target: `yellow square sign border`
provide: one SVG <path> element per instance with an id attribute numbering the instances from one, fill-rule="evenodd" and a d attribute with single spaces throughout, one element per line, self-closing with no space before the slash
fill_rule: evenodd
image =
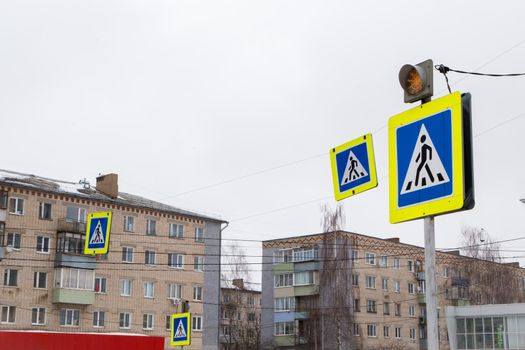
<path id="1" fill-rule="evenodd" d="M 86 228 L 86 236 L 84 250 L 84 254 L 90 255 L 93 254 L 107 254 L 109 247 L 110 234 L 111 228 L 112 216 L 112 212 L 98 212 L 94 213 L 89 213 Z M 108 218 L 107 231 L 103 248 L 91 249 L 88 248 L 89 242 L 89 234 L 91 226 L 92 219 L 102 218 L 106 217 Z"/>
<path id="2" fill-rule="evenodd" d="M 185 312 L 187 313 L 173 314 L 171 315 L 170 324 L 170 345 L 173 346 L 180 346 L 191 345 L 191 313 L 189 312 Z M 187 318 L 187 340 L 183 341 L 172 341 L 174 337 L 175 328 L 173 323 L 175 318 L 185 318 L 183 317 Z"/>
<path id="3" fill-rule="evenodd" d="M 394 116 L 389 119 L 388 126 L 389 158 L 389 193 L 390 223 L 397 223 L 459 210 L 464 206 L 463 134 L 462 111 L 462 101 L 460 92 L 453 93 L 403 112 Z M 451 109 L 452 148 L 452 170 L 453 176 L 452 193 L 450 196 L 418 204 L 403 208 L 398 208 L 398 198 L 397 193 L 398 189 L 397 154 L 397 146 L 396 131 L 401 126 L 412 123 L 439 113 Z"/>
<path id="4" fill-rule="evenodd" d="M 329 153 L 332 172 L 332 177 L 335 199 L 339 201 L 378 186 L 374 152 L 373 145 L 372 134 L 368 133 L 355 139 L 330 149 Z M 341 192 L 340 189 L 337 168 L 336 155 L 341 152 L 358 145 L 366 142 L 369 167 L 370 181 L 347 191 Z"/>

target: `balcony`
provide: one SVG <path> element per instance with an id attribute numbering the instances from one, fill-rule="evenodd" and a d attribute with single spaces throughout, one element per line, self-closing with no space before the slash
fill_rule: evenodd
<path id="1" fill-rule="evenodd" d="M 282 335 L 280 336 L 274 336 L 274 344 L 279 347 L 291 347 L 295 345 L 295 335 Z"/>
<path id="2" fill-rule="evenodd" d="M 451 285 L 454 286 L 468 287 L 469 283 L 469 282 L 468 278 L 462 277 L 452 277 L 451 280 Z"/>
<path id="3" fill-rule="evenodd" d="M 417 273 L 416 277 L 418 281 L 424 281 L 425 279 L 425 272 L 417 272 Z"/>
<path id="4" fill-rule="evenodd" d="M 417 303 L 420 304 L 426 304 L 425 295 L 425 294 L 420 293 L 418 294 L 417 295 Z"/>
<path id="5" fill-rule="evenodd" d="M 294 319 L 295 318 L 297 320 L 305 320 L 309 318 L 309 312 L 307 311 L 295 311 Z"/>
<path id="6" fill-rule="evenodd" d="M 52 302 L 55 303 L 78 304 L 81 305 L 90 305 L 94 304 L 95 300 L 95 293 L 94 291 L 78 289 L 53 288 L 52 295 Z"/>
<path id="7" fill-rule="evenodd" d="M 57 231 L 59 232 L 63 232 L 80 233 L 85 234 L 86 232 L 86 223 L 72 220 L 71 219 L 61 218 L 63 219 L 58 219 Z"/>
<path id="8" fill-rule="evenodd" d="M 303 286 L 294 286 L 294 294 L 296 297 L 301 296 L 306 296 L 319 294 L 319 285 L 307 285 Z"/>
<path id="9" fill-rule="evenodd" d="M 54 266 L 57 267 L 66 267 L 86 269 L 94 270 L 96 267 L 96 257 L 92 256 L 76 254 L 70 254 L 72 253 L 58 251 L 55 257 L 55 261 Z"/>
<path id="10" fill-rule="evenodd" d="M 273 273 L 276 274 L 289 273 L 293 273 L 294 269 L 293 263 L 277 263 L 272 266 Z"/>

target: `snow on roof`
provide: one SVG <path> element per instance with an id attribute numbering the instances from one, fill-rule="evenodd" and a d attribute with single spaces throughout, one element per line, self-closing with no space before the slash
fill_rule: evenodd
<path id="1" fill-rule="evenodd" d="M 101 201 L 112 202 L 116 204 L 136 206 L 154 210 L 170 212 L 182 215 L 191 216 L 206 220 L 226 222 L 222 219 L 178 208 L 135 195 L 121 192 L 119 192 L 118 198 L 113 199 L 106 195 L 87 185 L 80 183 L 71 182 L 43 177 L 12 171 L 0 169 L 0 182 L 17 186 L 39 189 L 44 191 L 67 195 L 71 195 L 88 198 Z"/>

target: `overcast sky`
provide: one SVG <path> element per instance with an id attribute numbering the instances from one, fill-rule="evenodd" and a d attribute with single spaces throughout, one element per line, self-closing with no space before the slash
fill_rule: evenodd
<path id="1" fill-rule="evenodd" d="M 320 205 L 334 203 L 328 149 L 372 131 L 380 186 L 344 201 L 348 230 L 384 238 L 395 236 L 408 243 L 423 245 L 423 220 L 393 225 L 389 223 L 388 196 L 387 122 L 389 117 L 413 106 L 404 103 L 397 77 L 401 65 L 430 59 L 456 69 L 498 73 L 525 72 L 525 4 L 522 0 L 498 2 L 468 1 L 226 1 L 72 1 L 0 1 L 0 112 L 3 150 L 1 168 L 72 181 L 87 178 L 93 185 L 98 174 L 118 172 L 120 190 L 220 217 L 231 222 L 223 237 L 261 240 L 320 232 Z M 524 137 L 525 123 L 525 77 L 505 78 L 473 77 L 449 73 L 452 89 L 472 93 L 476 200 L 474 210 L 436 217 L 436 247 L 457 247 L 462 226 L 484 227 L 496 240 L 525 236 L 525 205 L 518 200 L 525 197 Z M 435 98 L 446 94 L 445 79 L 435 72 Z M 525 242 L 517 242 L 504 248 L 525 250 Z M 249 255 L 261 254 L 252 248 Z"/>

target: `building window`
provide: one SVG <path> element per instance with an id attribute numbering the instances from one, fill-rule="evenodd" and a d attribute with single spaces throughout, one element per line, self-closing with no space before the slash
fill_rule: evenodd
<path id="1" fill-rule="evenodd" d="M 34 281 L 33 286 L 34 288 L 45 289 L 47 288 L 47 273 L 45 272 L 36 271 L 35 273 L 34 271 Z"/>
<path id="2" fill-rule="evenodd" d="M 351 260 L 353 264 L 355 264 L 359 263 L 359 251 L 357 250 L 352 250 L 351 253 Z"/>
<path id="3" fill-rule="evenodd" d="M 4 305 L 1 308 L 1 316 L 0 323 L 15 323 L 16 315 L 16 306 Z"/>
<path id="4" fill-rule="evenodd" d="M 384 291 L 388 291 L 388 279 L 386 278 L 382 278 L 382 290 Z"/>
<path id="5" fill-rule="evenodd" d="M 169 299 L 180 299 L 182 294 L 182 286 L 179 284 L 173 283 L 169 283 L 167 289 L 167 294 Z"/>
<path id="6" fill-rule="evenodd" d="M 366 288 L 369 289 L 375 289 L 376 287 L 375 285 L 376 281 L 376 277 L 374 276 L 366 276 Z"/>
<path id="7" fill-rule="evenodd" d="M 274 307 L 276 312 L 285 311 L 291 311 L 295 310 L 295 297 L 281 297 L 279 298 L 275 298 L 274 301 Z"/>
<path id="8" fill-rule="evenodd" d="M 204 228 L 195 228 L 195 242 L 204 242 Z"/>
<path id="9" fill-rule="evenodd" d="M 194 316 L 193 315 L 191 324 L 192 328 L 192 331 L 202 331 L 202 316 Z"/>
<path id="10" fill-rule="evenodd" d="M 8 233 L 7 235 L 7 239 L 6 246 L 10 247 L 17 250 L 21 249 L 21 234 L 19 233 Z"/>
<path id="11" fill-rule="evenodd" d="M 200 256 L 195 256 L 194 259 L 194 270 L 200 272 L 202 272 L 204 268 L 204 257 Z"/>
<path id="12" fill-rule="evenodd" d="M 352 274 L 352 285 L 358 287 L 359 285 L 359 274 Z"/>
<path id="13" fill-rule="evenodd" d="M 93 327 L 97 328 L 101 328 L 105 326 L 105 312 L 103 311 L 97 311 L 93 312 Z"/>
<path id="14" fill-rule="evenodd" d="M 54 286 L 60 288 L 77 289 L 94 291 L 94 270 L 79 269 L 71 268 L 59 268 L 55 269 L 54 278 L 55 276 Z"/>
<path id="15" fill-rule="evenodd" d="M 39 205 L 39 219 L 46 220 L 51 220 L 52 218 L 52 204 L 50 203 L 41 202 Z"/>
<path id="16" fill-rule="evenodd" d="M 376 337 L 376 325 L 374 324 L 368 324 L 367 327 L 367 336 L 370 337 Z"/>
<path id="17" fill-rule="evenodd" d="M 169 237 L 171 238 L 175 238 L 182 239 L 184 238 L 183 229 L 185 227 L 181 224 L 170 223 L 169 226 Z"/>
<path id="18" fill-rule="evenodd" d="M 144 289 L 144 297 L 147 298 L 153 298 L 154 296 L 154 282 L 148 281 L 143 283 Z"/>
<path id="19" fill-rule="evenodd" d="M 394 290 L 396 293 L 400 293 L 400 281 L 396 281 L 398 280 L 394 281 Z"/>
<path id="20" fill-rule="evenodd" d="M 312 271 L 306 271 L 302 272 L 299 272 L 294 274 L 294 286 L 305 285 L 311 285 L 315 283 L 314 276 L 314 272 Z"/>
<path id="21" fill-rule="evenodd" d="M 313 247 L 309 248 L 302 248 L 294 249 L 293 252 L 293 256 L 294 262 L 310 261 L 313 260 L 317 259 L 317 248 Z"/>
<path id="22" fill-rule="evenodd" d="M 383 332 L 384 338 L 389 338 L 389 331 L 390 327 L 388 326 L 383 326 Z"/>
<path id="23" fill-rule="evenodd" d="M 410 328 L 409 331 L 409 335 L 410 339 L 414 340 L 415 338 L 416 340 L 416 329 L 414 328 Z"/>
<path id="24" fill-rule="evenodd" d="M 418 281 L 417 292 L 417 293 L 421 294 L 425 294 L 426 292 L 426 285 L 424 280 L 420 280 L 422 281 Z"/>
<path id="25" fill-rule="evenodd" d="M 390 302 L 384 302 L 383 305 L 383 311 L 384 315 L 390 315 Z"/>
<path id="26" fill-rule="evenodd" d="M 380 261 L 380 266 L 384 268 L 388 267 L 388 256 L 381 256 Z"/>
<path id="27" fill-rule="evenodd" d="M 360 324 L 354 323 L 353 324 L 353 335 L 356 336 L 360 336 L 359 325 Z"/>
<path id="28" fill-rule="evenodd" d="M 251 312 L 247 314 L 247 319 L 250 323 L 251 322 L 255 321 L 256 317 L 255 313 Z"/>
<path id="29" fill-rule="evenodd" d="M 443 271 L 444 277 L 444 278 L 448 278 L 449 276 L 449 267 L 447 266 L 445 266 Z"/>
<path id="30" fill-rule="evenodd" d="M 152 314 L 143 314 L 143 329 L 148 330 L 153 330 L 154 322 L 154 315 Z"/>
<path id="31" fill-rule="evenodd" d="M 32 325 L 45 325 L 46 318 L 46 309 L 42 307 L 35 307 L 37 308 L 32 308 Z"/>
<path id="32" fill-rule="evenodd" d="M 401 337 L 401 327 L 395 327 L 395 338 L 400 339 Z"/>
<path id="33" fill-rule="evenodd" d="M 179 253 L 169 253 L 168 256 L 168 266 L 170 267 L 182 269 L 184 264 L 184 255 Z"/>
<path id="34" fill-rule="evenodd" d="M 284 250 L 279 250 L 274 252 L 274 263 L 286 263 L 293 262 L 293 250 L 291 249 L 282 249 Z"/>
<path id="35" fill-rule="evenodd" d="M 123 296 L 131 296 L 132 292 L 132 280 L 130 279 L 121 279 L 120 284 L 120 295 Z"/>
<path id="36" fill-rule="evenodd" d="M 149 235 L 156 235 L 156 220 L 151 219 L 147 219 L 146 226 L 146 234 Z"/>
<path id="37" fill-rule="evenodd" d="M 414 272 L 415 268 L 414 270 L 414 262 L 412 260 L 408 260 L 407 263 L 409 273 L 410 272 Z"/>
<path id="38" fill-rule="evenodd" d="M 276 275 L 274 277 L 274 287 L 284 287 L 293 286 L 293 274 L 291 273 L 286 273 L 288 274 L 284 274 Z"/>
<path id="39" fill-rule="evenodd" d="M 24 211 L 24 200 L 23 198 L 11 197 L 9 200 L 9 213 L 19 215 L 23 215 Z"/>
<path id="40" fill-rule="evenodd" d="M 395 269 L 399 269 L 400 267 L 400 258 L 396 257 L 394 257 L 393 260 L 393 268 Z"/>
<path id="41" fill-rule="evenodd" d="M 134 248 L 132 247 L 122 247 L 122 262 L 132 263 L 133 262 Z"/>
<path id="42" fill-rule="evenodd" d="M 165 328 L 167 331 L 171 331 L 171 315 L 166 315 L 165 322 Z"/>
<path id="43" fill-rule="evenodd" d="M 355 312 L 360 312 L 360 300 L 359 298 L 355 298 L 353 301 L 353 308 Z"/>
<path id="44" fill-rule="evenodd" d="M 286 335 L 294 335 L 294 322 L 292 321 L 290 322 L 276 322 L 275 325 L 275 336 Z"/>
<path id="45" fill-rule="evenodd" d="M 375 300 L 367 300 L 367 312 L 370 313 L 377 313 L 377 304 Z"/>
<path id="46" fill-rule="evenodd" d="M 15 287 L 18 285 L 17 282 L 18 270 L 12 269 L 5 269 L 4 274 L 4 286 L 10 286 Z"/>
<path id="47" fill-rule="evenodd" d="M 37 236 L 37 240 L 36 251 L 40 253 L 49 253 L 49 247 L 50 239 L 49 237 L 41 236 Z"/>
<path id="48" fill-rule="evenodd" d="M 156 252 L 152 250 L 145 250 L 145 264 L 148 265 L 155 265 L 156 263 Z"/>
<path id="49" fill-rule="evenodd" d="M 78 207 L 72 206 L 68 206 L 66 209 L 66 220 L 69 222 L 78 222 L 85 223 L 86 221 L 86 209 Z"/>
<path id="50" fill-rule="evenodd" d="M 80 310 L 78 309 L 61 309 L 60 312 L 60 325 L 63 326 L 79 326 L 80 314 Z"/>
<path id="51" fill-rule="evenodd" d="M 250 306 L 254 306 L 255 304 L 255 300 L 253 296 L 248 296 L 247 299 L 247 304 Z"/>
<path id="52" fill-rule="evenodd" d="M 57 251 L 72 254 L 84 254 L 85 234 L 75 233 L 59 233 L 58 236 Z"/>
<path id="53" fill-rule="evenodd" d="M 395 303 L 395 316 L 401 316 L 401 304 L 399 303 Z"/>
<path id="54" fill-rule="evenodd" d="M 370 253 L 366 252 L 365 255 L 365 260 L 367 264 L 371 265 L 375 265 L 376 263 L 375 259 L 375 255 L 374 253 Z"/>
<path id="55" fill-rule="evenodd" d="M 134 224 L 135 218 L 132 216 L 124 216 L 124 226 L 123 230 L 126 232 L 134 232 Z"/>
<path id="56" fill-rule="evenodd" d="M 8 193 L 6 192 L 0 192 L 0 209 L 7 209 L 8 205 Z"/>
<path id="57" fill-rule="evenodd" d="M 95 277 L 95 287 L 94 289 L 95 293 L 104 294 L 108 293 L 107 292 L 107 278 L 103 277 Z"/>
<path id="58" fill-rule="evenodd" d="M 409 305 L 408 307 L 408 311 L 409 317 L 415 317 L 415 306 L 413 305 Z"/>
<path id="59" fill-rule="evenodd" d="M 408 293 L 411 294 L 415 294 L 415 288 L 414 284 L 409 282 L 408 285 Z"/>
<path id="60" fill-rule="evenodd" d="M 202 301 L 203 299 L 203 290 L 202 286 L 193 286 L 193 300 Z"/>
<path id="61" fill-rule="evenodd" d="M 131 314 L 127 312 L 121 312 L 119 315 L 119 328 L 125 329 L 129 329 L 131 324 Z"/>

